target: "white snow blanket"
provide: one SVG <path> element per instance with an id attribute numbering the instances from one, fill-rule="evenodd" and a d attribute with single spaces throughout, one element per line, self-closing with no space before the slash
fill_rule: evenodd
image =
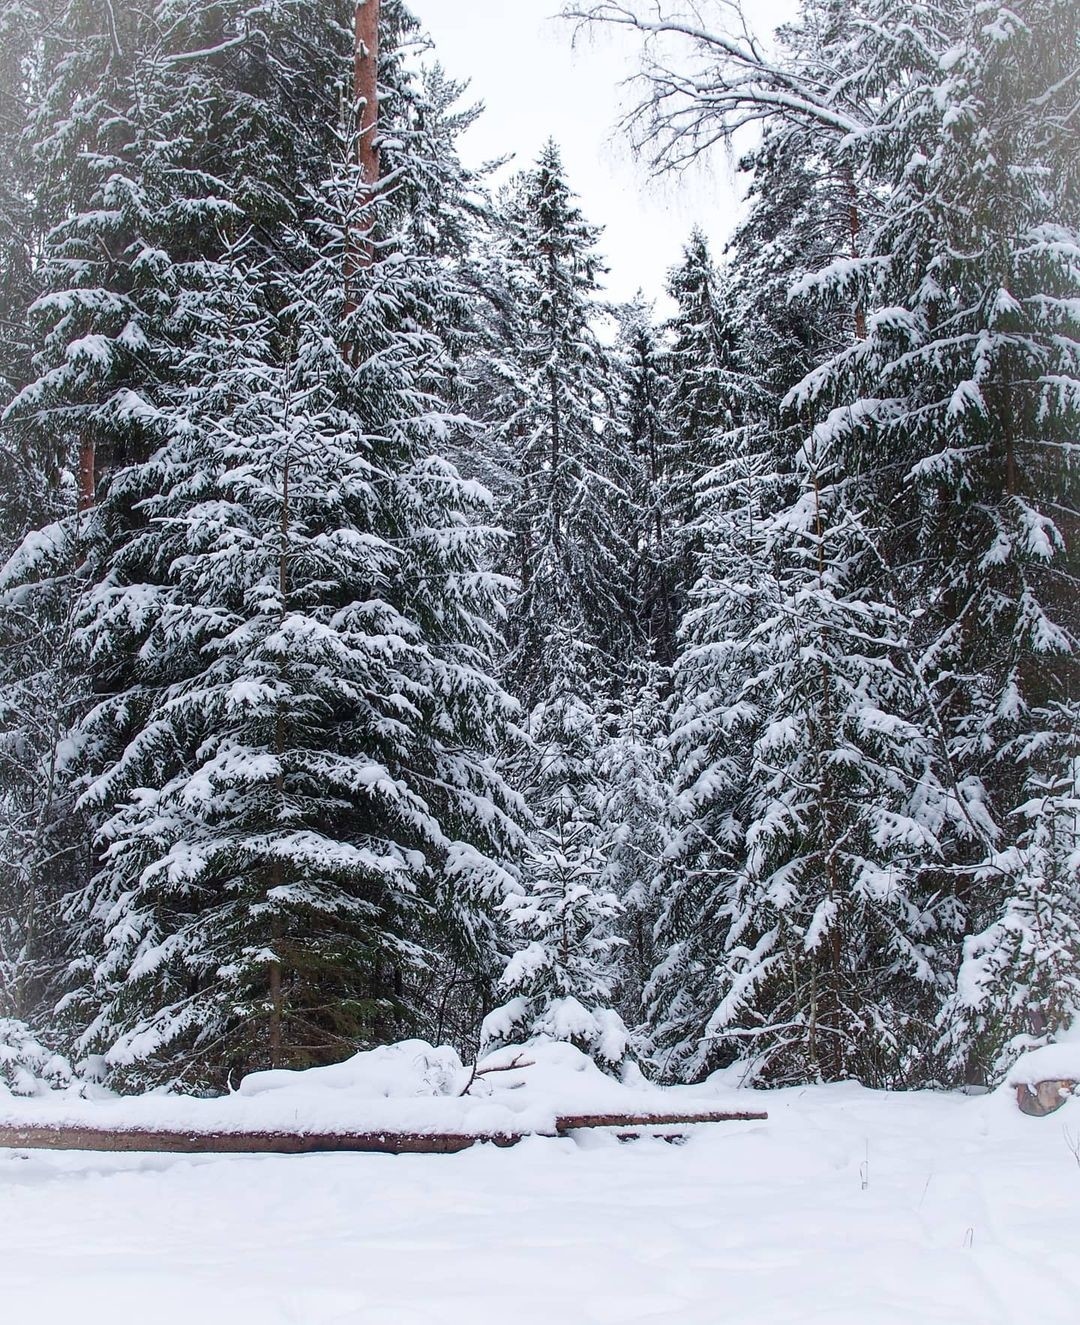
<path id="1" fill-rule="evenodd" d="M 1080 1294 L 1080 1169 L 1069 1145 L 1080 1137 L 1080 1099 L 1041 1121 L 1021 1116 L 1011 1088 L 980 1098 L 926 1092 L 892 1094 L 837 1086 L 739 1094 L 739 1100 L 766 1103 L 770 1121 L 698 1128 L 683 1147 L 645 1140 L 623 1145 L 601 1133 L 579 1133 L 574 1140 L 534 1138 L 506 1151 L 483 1145 L 456 1155 L 164 1156 L 0 1152 L 0 1293 L 3 1321 L 97 1325 L 697 1325 L 1075 1325 Z M 231 1101 L 240 1111 L 272 1098 L 276 1089 Z M 708 1085 L 667 1099 L 710 1096 Z"/>
<path id="2" fill-rule="evenodd" d="M 1014 1087 L 1021 1085 L 1035 1086 L 1041 1082 L 1067 1080 L 1080 1082 L 1080 1033 L 1075 1030 L 1065 1040 L 1024 1053 L 1008 1074 L 1008 1083 Z"/>
<path id="3" fill-rule="evenodd" d="M 85 1099 L 72 1092 L 52 1092 L 23 1100 L 0 1090 L 0 1124 L 211 1132 L 382 1133 L 509 1135 L 553 1132 L 558 1115 L 607 1112 L 643 1114 L 720 1108 L 716 1090 L 674 1092 L 651 1086 L 635 1071 L 625 1083 L 603 1073 L 575 1047 L 555 1042 L 501 1050 L 484 1058 L 475 1077 L 452 1049 L 411 1040 L 361 1053 L 338 1065 L 301 1071 L 264 1071 L 244 1077 L 235 1093 L 212 1099 L 166 1094 Z M 735 1108 L 746 1108 L 745 1093 L 729 1090 L 723 1093 Z"/>

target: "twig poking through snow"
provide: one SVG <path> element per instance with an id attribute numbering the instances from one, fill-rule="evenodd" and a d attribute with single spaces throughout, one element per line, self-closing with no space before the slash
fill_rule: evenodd
<path id="1" fill-rule="evenodd" d="M 460 1097 L 467 1095 L 471 1087 L 478 1077 L 498 1072 L 506 1072 L 536 1066 L 532 1060 L 522 1060 L 521 1055 L 517 1055 L 510 1063 L 481 1068 L 474 1064 L 468 1081 L 465 1086 L 460 1092 Z"/>

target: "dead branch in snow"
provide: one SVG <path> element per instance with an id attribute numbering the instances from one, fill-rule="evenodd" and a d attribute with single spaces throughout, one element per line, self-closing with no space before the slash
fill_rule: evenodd
<path id="1" fill-rule="evenodd" d="M 531 1067 L 536 1064 L 531 1060 L 522 1061 L 521 1055 L 517 1055 L 509 1064 L 494 1065 L 487 1067 L 479 1067 L 474 1063 L 468 1082 L 459 1093 L 459 1097 L 463 1097 L 468 1094 L 469 1090 L 477 1078 L 494 1073 L 512 1071 Z"/>

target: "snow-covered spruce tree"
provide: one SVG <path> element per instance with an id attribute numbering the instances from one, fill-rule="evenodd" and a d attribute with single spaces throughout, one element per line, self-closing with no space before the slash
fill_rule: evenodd
<path id="1" fill-rule="evenodd" d="M 902 430 L 911 445 L 921 552 L 933 566 L 920 636 L 923 669 L 949 739 L 949 755 L 958 776 L 976 780 L 995 826 L 966 897 L 973 932 L 943 1024 L 954 1069 L 999 1075 L 1014 1050 L 1051 1038 L 1076 1016 L 1077 929 L 1080 865 L 1076 856 L 1075 759 L 1080 716 L 1076 590 L 1078 567 L 1077 493 L 1080 487 L 1074 443 L 1080 423 L 1080 227 L 1080 194 L 1073 152 L 1061 135 L 1061 117 L 1075 113 L 1076 95 L 1068 88 L 1077 48 L 1076 11 L 1054 0 L 1032 0 L 1012 7 L 988 5 L 967 16 L 963 41 L 951 52 L 931 106 L 933 150 L 911 163 L 897 189 L 896 208 L 915 193 L 921 214 L 902 231 L 890 215 L 876 247 L 892 252 L 890 298 L 907 312 L 902 346 L 884 348 L 879 373 L 893 402 L 888 431 Z"/>
<path id="2" fill-rule="evenodd" d="M 633 463 L 631 476 L 634 487 L 631 493 L 638 546 L 632 595 L 641 629 L 648 641 L 651 655 L 661 666 L 669 667 L 673 659 L 680 600 L 677 494 L 684 478 L 675 468 L 681 453 L 669 414 L 671 391 L 669 378 L 670 358 L 651 305 L 639 294 L 635 301 L 619 310 L 619 335 L 617 363 L 621 379 L 620 413 L 622 427 Z"/>
<path id="3" fill-rule="evenodd" d="M 667 670 L 652 662 L 642 667 L 640 677 L 632 677 L 609 714 L 599 762 L 602 793 L 600 820 L 610 835 L 600 882 L 614 894 L 621 906 L 616 931 L 624 943 L 617 955 L 616 1006 L 627 1024 L 637 1028 L 644 1019 L 643 991 L 653 969 L 653 934 L 659 903 L 657 882 L 666 843 L 669 791 L 665 741 L 665 695 L 670 685 Z"/>
<path id="4" fill-rule="evenodd" d="M 501 862 L 514 854 L 513 800 L 491 763 L 510 703 L 488 674 L 501 584 L 484 569 L 483 497 L 432 451 L 443 429 L 441 408 L 424 385 L 438 375 L 439 344 L 424 330 L 440 277 L 438 263 L 403 249 L 392 182 L 372 203 L 344 140 L 341 155 L 293 251 L 297 271 L 267 317 L 261 290 L 239 255 L 222 264 L 221 307 L 196 338 L 188 366 L 193 383 L 213 373 L 212 392 L 192 391 L 182 403 L 185 425 L 139 474 L 154 493 L 141 499 L 146 531 L 116 555 L 111 583 L 87 595 L 85 632 L 92 656 L 139 659 L 138 705 L 128 690 L 100 702 L 86 725 L 86 738 L 117 752 L 93 776 L 83 800 L 104 816 L 102 867 L 82 901 L 88 937 L 79 1002 L 98 1013 L 84 1039 L 128 1082 L 181 1079 L 212 1085 L 255 1064 L 320 1062 L 423 1023 L 416 992 L 436 954 L 454 957 L 474 980 L 492 970 L 492 910 L 510 880 Z M 370 260 L 352 261 L 360 242 L 370 246 Z"/>
<path id="5" fill-rule="evenodd" d="M 724 956 L 714 974 L 720 994 L 693 1063 L 699 1070 L 727 1058 L 746 1057 L 767 1080 L 854 1077 L 878 1085 L 908 1084 L 927 1071 L 933 1021 L 947 969 L 946 951 L 958 922 L 954 902 L 936 886 L 935 872 L 962 816 L 955 797 L 939 780 L 934 744 L 919 727 L 921 691 L 907 664 L 910 622 L 889 596 L 890 583 L 881 573 L 881 533 L 873 521 L 881 499 L 871 474 L 844 477 L 846 416 L 840 411 L 817 428 L 800 461 L 804 492 L 794 504 L 768 521 L 767 548 L 777 567 L 777 601 L 753 633 L 760 667 L 746 679 L 740 701 L 761 716 L 736 811 L 741 839 L 717 900 L 725 923 Z"/>
<path id="6" fill-rule="evenodd" d="M 741 383 L 734 372 L 735 340 L 718 293 L 718 276 L 703 232 L 695 229 L 684 249 L 681 261 L 669 272 L 668 293 L 677 306 L 668 326 L 670 341 L 671 408 L 673 422 L 692 457 L 703 467 L 708 459 L 700 453 L 710 437 L 730 426 L 741 394 Z"/>
<path id="7" fill-rule="evenodd" d="M 656 963 L 644 990 L 649 1048 L 662 1074 L 677 1078 L 694 1058 L 705 1026 L 715 1007 L 715 973 L 722 958 L 728 922 L 725 891 L 743 850 L 744 803 L 754 743 L 769 712 L 766 695 L 749 700 L 744 689 L 763 664 L 764 640 L 758 629 L 776 607 L 775 565 L 764 540 L 764 522 L 786 491 L 777 471 L 792 467 L 788 455 L 798 434 L 780 412 L 777 381 L 786 372 L 798 379 L 800 350 L 781 310 L 794 250 L 804 245 L 802 214 L 779 189 L 762 187 L 747 221 L 735 237 L 723 268 L 713 268 L 703 237 L 696 234 L 669 282 L 679 308 L 672 322 L 670 413 L 680 422 L 674 445 L 682 450 L 672 469 L 678 482 L 683 613 L 667 711 L 665 760 L 673 786 L 663 814 L 665 849 L 653 883 L 658 905 L 653 946 Z M 787 186 L 793 161 L 776 171 Z"/>
<path id="8" fill-rule="evenodd" d="M 677 604 L 681 610 L 698 573 L 697 557 L 701 550 L 697 522 L 701 511 L 697 486 L 716 461 L 718 439 L 737 425 L 743 414 L 746 384 L 737 359 L 736 338 L 729 310 L 720 296 L 718 276 L 703 232 L 694 230 L 679 262 L 669 274 L 668 291 L 677 308 L 667 327 L 670 393 L 667 408 L 674 440 L 669 452 L 668 504 L 676 527 L 677 556 L 675 573 Z"/>
<path id="9" fill-rule="evenodd" d="M 723 266 L 703 285 L 716 334 L 705 343 L 724 348 L 712 371 L 689 381 L 688 399 L 710 402 L 698 477 L 683 498 L 693 522 L 683 530 L 682 546 L 698 550 L 690 561 L 695 579 L 687 593 L 668 713 L 667 753 L 674 790 L 665 813 L 666 848 L 655 886 L 660 903 L 654 945 L 657 963 L 645 990 L 650 1051 L 662 1073 L 674 1078 L 735 1053 L 732 1045 L 703 1044 L 702 1036 L 716 1006 L 716 974 L 722 965 L 731 916 L 729 891 L 746 852 L 747 794 L 756 743 L 769 720 L 772 702 L 767 685 L 748 691 L 768 662 L 768 623 L 779 609 L 776 551 L 765 537 L 767 518 L 799 496 L 792 464 L 803 432 L 799 417 L 781 407 L 785 392 L 850 335 L 850 305 L 787 301 L 788 288 L 812 264 L 832 259 L 845 236 L 836 214 L 834 183 L 807 152 L 806 136 L 790 132 L 769 134 L 760 150 L 743 164 L 754 171 L 751 212 L 730 243 Z M 692 321 L 682 336 L 692 342 Z"/>
<path id="10" fill-rule="evenodd" d="M 40 95 L 27 133 L 37 182 L 39 223 L 45 232 L 42 259 L 44 292 L 35 309 L 39 329 L 37 379 L 20 397 L 19 409 L 55 438 L 63 460 L 79 455 L 85 502 L 91 503 L 96 477 L 114 467 L 146 456 L 153 445 L 153 401 L 168 391 L 175 347 L 186 341 L 201 282 L 200 263 L 219 252 L 219 228 L 246 217 L 268 252 L 279 246 L 282 226 L 296 220 L 295 200 L 326 155 L 334 70 L 349 44 L 348 32 L 326 7 L 303 0 L 285 0 L 254 15 L 238 0 L 207 5 L 178 0 L 143 9 L 67 0 L 46 30 L 40 46 Z"/>
<path id="11" fill-rule="evenodd" d="M 762 193 L 732 250 L 730 307 L 757 390 L 743 393 L 741 428 L 717 428 L 719 463 L 702 486 L 702 567 L 677 675 L 673 745 L 678 787 L 655 975 L 648 991 L 655 1053 L 670 1076 L 694 1074 L 741 1057 L 769 1079 L 857 1074 L 874 1081 L 903 1081 L 928 1038 L 941 980 L 940 940 L 955 922 L 954 907 L 938 906 L 923 867 L 943 854 L 936 833 L 950 827 L 956 804 L 937 782 L 930 745 L 917 730 L 918 682 L 905 671 L 906 625 L 880 563 L 881 528 L 864 513 L 876 510 L 875 467 L 848 446 L 835 420 L 818 433 L 787 481 L 806 416 L 780 407 L 782 390 L 841 344 L 837 332 L 860 331 L 866 310 L 840 290 L 810 313 L 769 307 L 768 292 L 783 295 L 804 262 L 823 262 L 856 240 L 858 220 L 851 163 L 839 155 L 839 116 L 857 126 L 880 90 L 852 80 L 831 102 L 791 117 L 791 91 L 811 88 L 820 56 L 807 34 L 818 32 L 848 75 L 855 69 L 851 18 L 827 5 L 810 7 L 787 43 L 797 82 L 761 69 L 763 105 L 776 92 L 777 127 L 758 154 Z M 717 80 L 733 114 L 743 91 L 720 70 Z M 805 130 L 820 109 L 815 145 Z M 766 176 L 782 185 L 765 193 Z"/>
<path id="12" fill-rule="evenodd" d="M 54 824 L 50 787 L 63 704 L 57 701 L 57 639 L 64 639 L 64 595 L 28 592 L 0 593 L 0 1015 L 38 1016 L 48 999 L 47 954 L 52 947 L 41 931 L 52 925 L 55 896 L 46 890 L 45 862 L 54 857 L 55 841 L 46 841 Z M 43 21 L 42 6 L 15 0 L 0 6 L 0 157 L 5 164 L 0 183 L 0 411 L 6 407 L 30 375 L 30 332 L 26 314 L 35 292 L 34 255 L 38 241 L 32 213 L 33 176 L 26 148 L 26 126 L 37 79 L 35 51 Z M 0 567 L 20 544 L 29 528 L 57 514 L 56 449 L 0 413 Z"/>
<path id="13" fill-rule="evenodd" d="M 79 587 L 80 549 L 69 527 L 60 520 L 30 535 L 0 570 L 0 1014 L 29 1019 L 40 1030 L 48 1030 L 66 966 L 67 944 L 59 907 L 63 897 L 85 874 L 87 859 L 85 826 L 74 809 L 75 795 L 67 777 L 72 750 L 68 736 L 86 702 L 86 685 L 74 640 L 72 603 Z M 67 483 L 61 491 L 73 502 L 73 484 Z"/>
<path id="14" fill-rule="evenodd" d="M 487 1026 L 492 1037 L 549 1033 L 558 1025 L 609 1067 L 623 1056 L 626 1032 L 614 1035 L 610 1009 L 613 898 L 599 884 L 608 839 L 600 819 L 599 754 L 605 709 L 628 664 L 637 635 L 630 594 L 636 548 L 628 454 L 617 424 L 613 372 L 589 322 L 597 312 L 596 232 L 584 221 L 567 183 L 557 148 L 549 143 L 534 169 L 520 178 L 506 201 L 498 251 L 489 262 L 498 277 L 497 302 L 505 338 L 491 373 L 491 398 L 510 468 L 505 507 L 521 589 L 509 617 L 508 685 L 525 706 L 528 750 L 518 763 L 516 779 L 536 818 L 534 837 L 510 920 L 519 951 L 507 971 L 513 1011 Z"/>
<path id="15" fill-rule="evenodd" d="M 567 182 L 556 145 L 547 145 L 533 170 L 518 179 L 505 208 L 502 259 L 507 300 L 512 301 L 514 318 L 497 367 L 504 388 L 498 411 L 516 473 L 506 515 L 515 541 L 515 565 L 522 589 L 510 616 L 510 678 L 526 708 L 548 693 L 560 652 L 548 632 L 564 631 L 580 642 L 588 660 L 584 674 L 601 689 L 636 642 L 630 580 L 635 550 L 628 448 L 618 428 L 612 367 L 590 324 L 598 312 L 597 232 L 584 220 Z"/>
<path id="16" fill-rule="evenodd" d="M 663 817 L 665 849 L 653 883 L 658 905 L 653 946 L 656 963 L 644 990 L 650 1050 L 664 1076 L 677 1078 L 697 1053 L 704 1027 L 715 1006 L 715 973 L 722 956 L 729 923 L 727 890 L 745 852 L 746 795 L 754 745 L 770 712 L 771 696 L 766 689 L 751 697 L 746 689 L 767 663 L 768 643 L 760 628 L 777 610 L 776 566 L 765 539 L 765 518 L 777 499 L 771 452 L 750 425 L 729 430 L 714 439 L 716 463 L 699 484 L 700 515 L 694 531 L 700 547 L 698 579 L 691 590 L 679 634 L 680 647 L 667 703 L 664 759 L 672 786 Z"/>
<path id="17" fill-rule="evenodd" d="M 143 724 L 168 686 L 193 680 L 204 641 L 183 635 L 174 615 L 186 603 L 158 524 L 147 534 L 147 519 L 183 520 L 197 483 L 220 477 L 222 434 L 245 409 L 258 437 L 279 428 L 283 401 L 293 400 L 299 339 L 285 322 L 282 308 L 300 297 L 282 279 L 305 255 L 295 236 L 314 182 L 324 176 L 339 96 L 351 56 L 351 13 L 284 3 L 254 17 L 240 6 L 163 5 L 154 15 L 124 12 L 122 30 L 109 27 L 109 7 L 70 4 L 45 50 L 47 95 L 38 111 L 32 136 L 56 223 L 44 247 L 50 290 L 38 307 L 44 330 L 39 379 L 16 402 L 20 417 L 96 463 L 86 467 L 83 502 L 99 497 L 96 509 L 75 524 L 94 588 L 81 599 L 85 672 L 106 700 L 78 734 L 84 774 L 99 791 L 108 781 L 161 791 L 135 759 L 149 749 Z M 124 934 L 106 927 L 102 899 L 118 878 L 108 853 L 97 883 L 79 898 L 80 981 L 67 1011 L 93 1015 L 99 994 L 122 1034 L 140 1014 L 138 990 L 152 1005 L 157 997 L 149 967 L 123 968 Z M 396 330 L 417 349 L 421 416 L 412 440 L 442 426 L 423 393 L 434 367 L 416 332 L 435 320 L 430 305 L 419 315 L 415 289 L 412 304 L 385 297 L 402 318 Z M 430 473 L 432 530 L 463 523 L 476 493 L 455 504 L 453 478 L 437 482 Z M 458 608 L 435 613 L 449 635 L 471 600 L 465 572 L 450 585 Z M 223 374 L 216 394 L 206 387 L 234 349 L 247 355 L 248 368 Z M 482 766 L 471 789 L 458 788 L 463 804 L 475 793 L 477 818 L 488 815 Z M 89 795 L 83 801 L 94 827 L 102 830 L 113 808 Z M 471 945 L 447 922 L 475 973 L 482 934 Z M 191 1069 L 204 1080 L 224 1066 L 204 1059 Z M 154 652 L 169 626 L 176 654 Z M 458 661 L 468 677 L 470 649 L 462 638 Z M 470 692 L 448 677 L 454 703 Z M 255 349 L 243 321 L 255 316 Z M 447 509 L 443 527 L 433 515 L 441 500 Z M 153 1052 L 153 1033 L 134 1048 Z M 142 1079 L 168 1071 L 159 1060 Z M 100 989 L 84 978 L 97 965 Z M 210 437 L 219 449 L 192 451 Z M 463 752 L 461 778 L 473 766 Z M 208 333 L 217 325 L 226 344 Z"/>
<path id="18" fill-rule="evenodd" d="M 29 376 L 30 336 L 26 313 L 35 293 L 34 256 L 38 240 L 32 218 L 32 172 L 26 149 L 26 128 L 35 77 L 34 47 L 42 19 L 38 5 L 11 0 L 0 6 L 0 158 L 6 163 L 0 182 L 0 412 L 5 408 Z M 6 558 L 30 524 L 42 518 L 47 504 L 48 480 L 55 465 L 53 456 L 38 454 L 11 425 L 5 426 L 0 415 L 0 558 Z"/>
<path id="19" fill-rule="evenodd" d="M 445 349 L 439 391 L 448 403 L 470 416 L 474 406 L 463 362 L 477 340 L 476 291 L 469 288 L 468 270 L 490 204 L 484 189 L 484 170 L 469 170 L 459 157 L 458 140 L 478 118 L 481 109 L 462 101 L 467 85 L 453 80 L 438 63 L 428 64 L 430 44 L 406 6 L 395 0 L 381 0 L 380 121 L 379 153 L 383 177 L 395 185 L 404 227 L 403 242 L 410 251 L 442 260 L 446 278 L 441 284 L 430 330 L 437 332 Z M 445 440 L 442 448 L 467 477 L 479 477 L 482 467 L 473 462 L 478 440 L 477 428 L 462 425 Z"/>
<path id="20" fill-rule="evenodd" d="M 934 747 L 917 726 L 921 691 L 907 663 L 908 620 L 891 602 L 880 554 L 881 533 L 867 514 L 878 507 L 872 475 L 845 476 L 845 416 L 840 412 L 817 430 L 798 460 L 801 493 L 776 507 L 777 482 L 753 455 L 735 457 L 712 474 L 709 495 L 713 523 L 705 528 L 714 563 L 698 583 L 676 675 L 672 752 L 676 765 L 676 791 L 657 933 L 658 964 L 648 991 L 653 1054 L 662 1072 L 678 1080 L 742 1059 L 750 1073 L 774 1081 L 853 1076 L 880 1084 L 904 1084 L 923 1069 L 947 964 L 941 953 L 956 928 L 956 910 L 927 877 L 961 812 L 936 775 Z"/>
<path id="21" fill-rule="evenodd" d="M 56 886 L 69 890 L 85 882 L 93 825 L 72 809 L 71 735 L 89 687 L 123 686 L 122 668 L 107 677 L 73 647 L 71 589 L 107 572 L 109 557 L 140 521 L 133 504 L 142 491 L 129 471 L 124 499 L 90 514 L 101 478 L 151 455 L 168 431 L 181 354 L 203 307 L 209 259 L 223 244 L 221 232 L 249 207 L 268 251 L 291 209 L 276 166 L 294 151 L 308 164 L 317 119 L 303 113 L 333 51 L 332 32 L 317 34 L 310 61 L 292 60 L 304 38 L 274 29 L 275 14 L 290 26 L 300 9 L 287 3 L 254 19 L 245 5 L 169 3 L 142 10 L 73 0 L 33 8 L 43 19 L 9 28 L 26 80 L 6 86 L 26 99 L 26 122 L 13 158 L 27 165 L 20 196 L 36 246 L 27 358 L 4 418 L 4 439 L 38 493 L 23 514 L 52 524 L 31 532 L 4 574 L 4 749 L 18 768 L 17 809 L 11 820 L 15 905 L 34 933 L 16 949 L 23 973 L 47 955 L 53 976 L 58 951 L 41 952 L 45 933 L 57 934 Z M 299 117 L 292 126 L 267 109 L 287 82 Z M 56 988 L 50 979 L 30 981 L 41 998 Z M 313 83 L 292 77 L 307 63 L 314 71 Z"/>
<path id="22" fill-rule="evenodd" d="M 924 690 L 924 728 L 935 735 L 941 776 L 965 811 L 946 854 L 947 869 L 972 931 L 955 994 L 942 1013 L 943 1045 L 955 1075 L 977 1080 L 1000 1070 L 1009 1050 L 1051 1036 L 1072 1018 L 1052 969 L 1067 971 L 1073 930 L 1071 884 L 1035 844 L 1060 837 L 1062 800 L 1049 789 L 1069 785 L 1078 718 L 1075 615 L 1068 606 L 1075 587 L 1075 464 L 1070 447 L 1077 427 L 1076 173 L 1059 127 L 1074 105 L 1067 70 L 1077 48 L 1075 16 L 1067 5 L 1036 1 L 1011 7 L 959 5 L 910 15 L 881 4 L 881 22 L 867 33 L 880 70 L 900 60 L 908 90 L 885 125 L 854 139 L 854 148 L 879 180 L 886 203 L 859 260 L 827 267 L 816 285 L 870 308 L 866 339 L 808 378 L 798 400 L 848 408 L 855 451 L 892 457 L 885 554 L 895 573 L 895 596 L 916 602 L 912 662 Z M 1046 958 L 1047 980 L 1031 983 L 1031 952 Z M 1038 823 L 1040 806 L 1052 818 L 1045 834 Z"/>
<path id="23" fill-rule="evenodd" d="M 615 991 L 614 957 L 622 942 L 614 928 L 621 907 L 609 885 L 609 826 L 604 819 L 604 791 L 597 764 L 602 735 L 589 673 L 593 659 L 571 631 L 554 624 L 548 639 L 560 648 L 551 661 L 550 694 L 534 704 L 529 715 L 528 798 L 537 820 L 523 864 L 520 887 L 511 892 L 504 905 L 514 952 L 499 982 L 507 1001 L 485 1019 L 483 1037 L 487 1048 L 545 1038 L 570 1041 L 609 1071 L 619 1068 L 627 1056 L 628 1034 L 620 1015 L 612 1008 Z"/>

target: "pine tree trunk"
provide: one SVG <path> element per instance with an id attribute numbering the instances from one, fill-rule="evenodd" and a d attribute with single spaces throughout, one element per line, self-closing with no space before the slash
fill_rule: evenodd
<path id="1" fill-rule="evenodd" d="M 370 188 L 378 182 L 380 171 L 379 153 L 376 140 L 379 113 L 378 90 L 380 0 L 360 0 L 356 8 L 355 21 L 355 47 L 354 92 L 360 111 L 359 162 L 364 183 Z"/>
<path id="2" fill-rule="evenodd" d="M 354 94 L 358 117 L 357 163 L 360 169 L 360 178 L 355 211 L 361 216 L 369 209 L 380 174 L 380 160 L 377 140 L 379 113 L 378 85 L 380 0 L 360 0 L 355 9 Z M 344 318 L 348 318 L 357 309 L 354 288 L 358 273 L 373 264 L 375 256 L 371 225 L 369 221 L 361 233 L 357 233 L 349 226 L 344 263 L 345 289 Z M 346 357 L 351 361 L 354 356 L 354 346 L 345 345 Z"/>
<path id="3" fill-rule="evenodd" d="M 96 447 L 92 433 L 87 429 L 80 437 L 78 466 L 79 474 L 79 487 L 78 508 L 80 512 L 87 510 L 94 506 L 96 498 Z"/>
<path id="4" fill-rule="evenodd" d="M 847 206 L 851 251 L 851 255 L 854 260 L 859 257 L 861 224 L 857 194 L 853 175 L 850 167 L 844 166 L 843 173 L 848 202 Z M 866 313 L 862 303 L 858 301 L 854 310 L 854 323 L 856 340 L 865 340 L 867 335 Z"/>

